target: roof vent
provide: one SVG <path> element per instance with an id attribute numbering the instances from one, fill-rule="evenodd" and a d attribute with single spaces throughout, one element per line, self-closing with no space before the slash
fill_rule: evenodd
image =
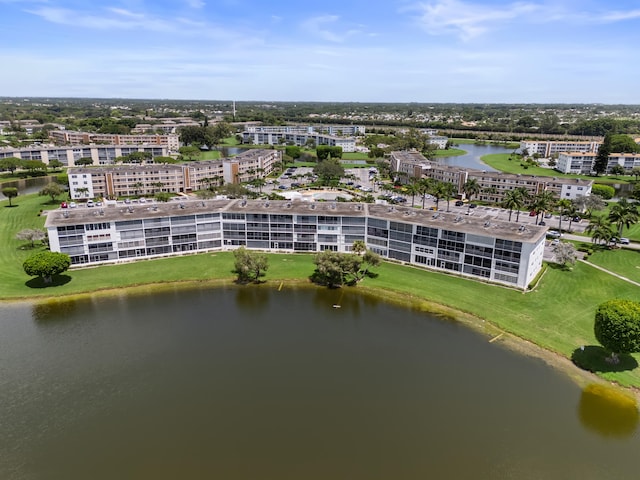
<path id="1" fill-rule="evenodd" d="M 521 232 L 524 232 L 526 229 L 527 228 L 523 225 L 521 225 L 518 230 Z"/>
<path id="2" fill-rule="evenodd" d="M 241 203 L 241 206 L 244 207 L 248 204 L 247 203 L 246 199 L 243 199 Z"/>
<path id="3" fill-rule="evenodd" d="M 457 223 L 461 221 L 462 221 L 463 217 L 462 217 L 458 215 L 458 217 L 457 215 L 454 221 Z"/>
<path id="4" fill-rule="evenodd" d="M 185 205 L 182 203 L 180 203 L 179 206 L 180 209 L 185 209 Z"/>
<path id="5" fill-rule="evenodd" d="M 128 213 L 133 213 L 134 210 L 132 206 L 129 206 L 128 209 Z"/>
<path id="6" fill-rule="evenodd" d="M 434 213 L 432 216 L 433 219 L 438 219 L 440 216 L 440 214 L 438 213 Z"/>
<path id="7" fill-rule="evenodd" d="M 268 202 L 265 202 L 264 206 L 265 208 L 269 208 L 270 206 L 270 202 L 266 201 Z"/>
<path id="8" fill-rule="evenodd" d="M 69 213 L 66 211 L 63 212 L 63 217 L 65 218 L 69 218 Z"/>
<path id="9" fill-rule="evenodd" d="M 316 206 L 316 205 L 312 203 L 310 206 L 310 209 L 315 210 Z"/>
<path id="10" fill-rule="evenodd" d="M 486 221 L 484 224 L 484 227 L 487 228 L 491 225 L 490 221 Z"/>

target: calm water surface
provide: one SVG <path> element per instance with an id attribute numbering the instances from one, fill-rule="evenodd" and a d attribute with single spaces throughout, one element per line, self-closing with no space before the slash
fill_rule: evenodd
<path id="1" fill-rule="evenodd" d="M 459 144 L 461 145 L 454 147 L 466 151 L 467 154 L 453 157 L 444 157 L 438 161 L 446 165 L 490 171 L 497 171 L 480 160 L 482 156 L 490 154 L 507 153 L 512 153 L 514 149 L 508 149 L 503 147 L 491 145 Z"/>
<path id="2" fill-rule="evenodd" d="M 154 295 L 123 296 L 39 305 L 21 304 L 0 307 L 0 478 L 5 479 L 338 479 L 638 479 L 640 443 L 634 415 L 613 429 L 600 403 L 590 409 L 582 390 L 538 360 L 517 356 L 458 324 L 380 302 L 352 291 L 252 287 L 169 291 Z"/>

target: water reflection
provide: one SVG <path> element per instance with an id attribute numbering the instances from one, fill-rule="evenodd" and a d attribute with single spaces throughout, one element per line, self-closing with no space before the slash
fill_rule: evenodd
<path id="1" fill-rule="evenodd" d="M 257 286 L 238 287 L 235 293 L 236 304 L 241 311 L 248 312 L 258 312 L 264 310 L 269 303 L 271 293 L 271 289 L 261 288 Z"/>
<path id="2" fill-rule="evenodd" d="M 42 326 L 64 323 L 72 319 L 78 308 L 79 304 L 78 300 L 72 300 L 66 299 L 61 301 L 53 299 L 44 302 L 40 302 L 32 306 L 32 316 L 35 322 Z"/>
<path id="3" fill-rule="evenodd" d="M 591 384 L 584 389 L 579 402 L 578 413 L 581 423 L 586 429 L 605 437 L 627 438 L 633 435 L 637 429 L 639 418 L 638 406 L 634 398 L 617 389 L 602 384 Z"/>

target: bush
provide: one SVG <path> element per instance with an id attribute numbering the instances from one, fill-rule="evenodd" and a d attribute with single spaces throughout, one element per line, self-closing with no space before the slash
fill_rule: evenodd
<path id="1" fill-rule="evenodd" d="M 612 353 L 612 361 L 617 361 L 617 354 L 624 354 L 640 352 L 640 303 L 628 300 L 615 299 L 603 303 L 598 306 L 595 313 L 594 332 L 596 338 L 601 345 L 607 350 Z"/>
<path id="2" fill-rule="evenodd" d="M 595 184 L 592 187 L 592 194 L 598 195 L 606 200 L 611 199 L 615 194 L 615 188 L 609 185 Z"/>

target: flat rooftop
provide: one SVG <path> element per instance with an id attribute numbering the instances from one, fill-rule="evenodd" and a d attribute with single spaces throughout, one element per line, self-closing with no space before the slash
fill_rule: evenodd
<path id="1" fill-rule="evenodd" d="M 93 223 L 192 215 L 220 212 L 245 213 L 264 213 L 290 215 L 349 216 L 371 217 L 393 221 L 417 224 L 430 227 L 523 242 L 536 242 L 545 235 L 548 227 L 499 220 L 487 215 L 465 215 L 457 213 L 417 209 L 410 207 L 359 203 L 329 202 L 245 200 L 201 200 L 181 199 L 167 202 L 159 202 L 131 204 L 118 203 L 100 207 L 88 207 L 82 204 L 75 208 L 59 209 L 48 212 L 45 227 L 52 227 Z"/>

